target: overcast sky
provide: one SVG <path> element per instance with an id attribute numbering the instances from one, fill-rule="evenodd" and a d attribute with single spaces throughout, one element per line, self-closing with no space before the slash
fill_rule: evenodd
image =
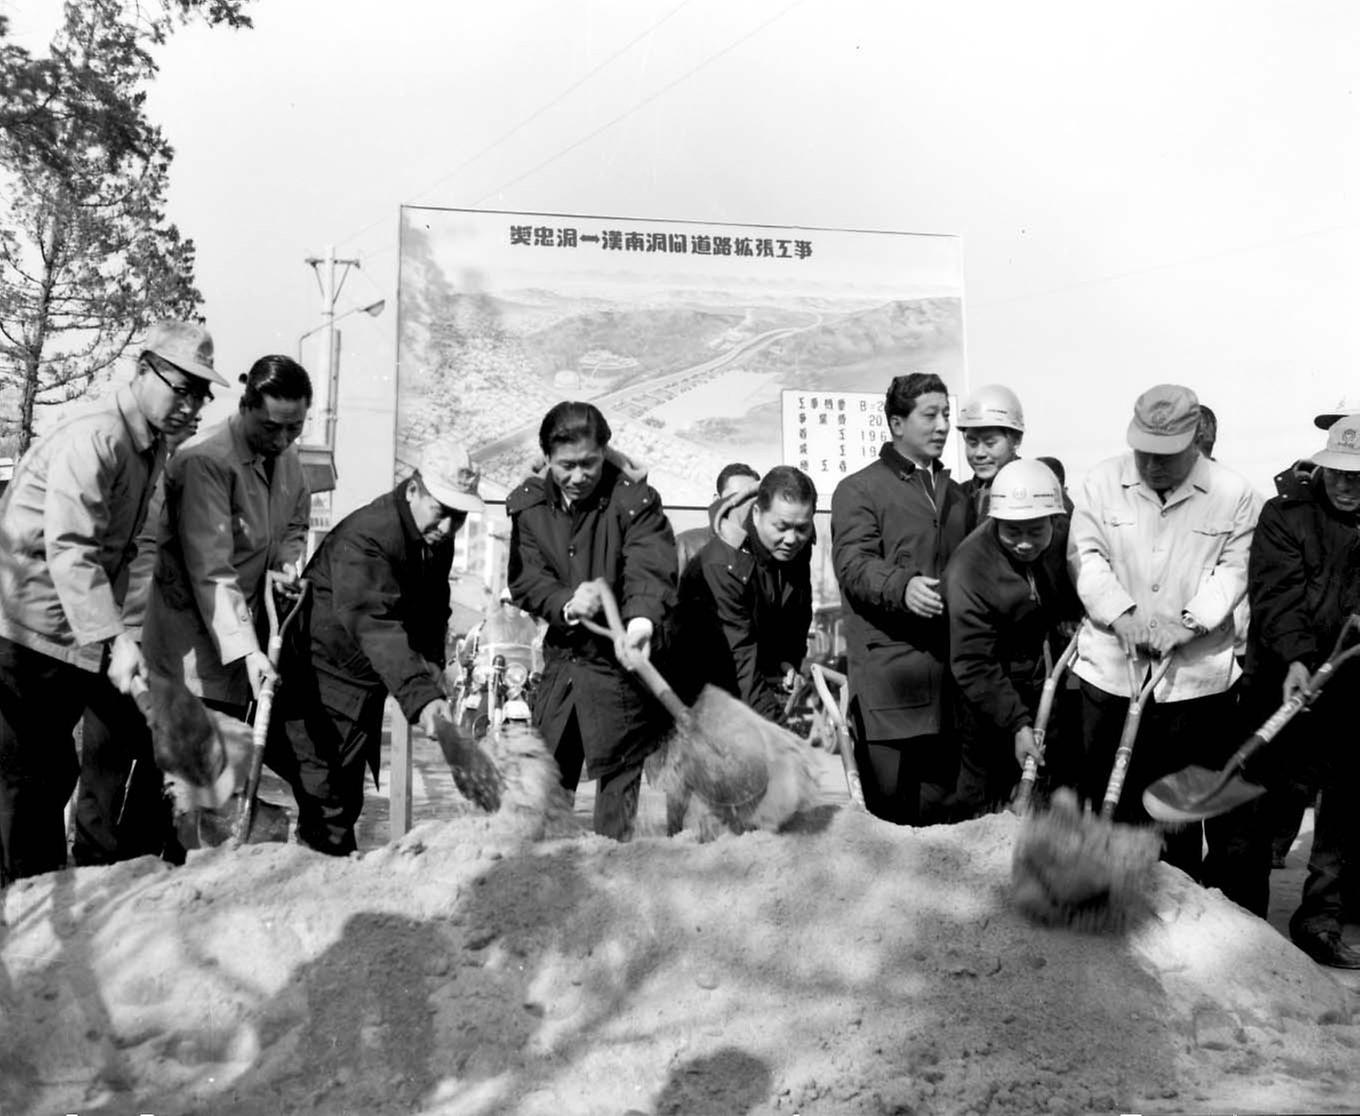
<path id="1" fill-rule="evenodd" d="M 833 0 L 500 0 L 493 4 L 423 0 L 258 0 L 250 32 L 185 30 L 166 45 L 148 108 L 177 148 L 170 213 L 199 246 L 199 283 L 223 365 L 234 374 L 266 351 L 295 352 L 299 334 L 320 323 L 320 295 L 305 260 L 330 244 L 363 264 L 342 292 L 339 311 L 387 298 L 386 314 L 345 319 L 340 426 L 341 512 L 375 495 L 390 466 L 397 221 L 400 203 L 962 234 L 964 246 L 965 312 L 971 383 L 1005 382 L 1020 392 L 1029 420 L 1028 451 L 1058 454 L 1075 474 L 1120 449 L 1134 395 L 1165 379 L 1191 385 L 1220 413 L 1220 457 L 1265 489 L 1274 470 L 1322 444 L 1309 419 L 1344 392 L 1360 394 L 1357 72 L 1360 67 L 1360 4 L 1247 0 L 1114 4 Z M 45 37 L 59 7 L 53 0 L 0 0 L 29 46 Z M 636 38 L 633 45 L 573 90 L 572 86 Z"/>

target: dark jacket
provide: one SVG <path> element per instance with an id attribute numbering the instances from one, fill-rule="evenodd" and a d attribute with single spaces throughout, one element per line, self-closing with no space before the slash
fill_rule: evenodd
<path id="1" fill-rule="evenodd" d="M 975 524 L 973 509 L 946 469 L 934 470 L 931 495 L 917 467 L 885 443 L 878 460 L 843 480 L 833 493 L 831 522 L 833 561 L 843 598 L 850 687 L 868 740 L 893 740 L 938 733 L 946 728 L 943 693 L 948 652 L 948 627 L 945 617 L 922 618 L 908 611 L 905 601 L 906 585 L 917 575 L 939 577 L 954 550 Z"/>
<path id="2" fill-rule="evenodd" d="M 641 616 L 653 621 L 655 650 L 675 601 L 676 563 L 674 536 L 657 493 L 637 475 L 627 475 L 608 460 L 596 491 L 567 510 L 550 476 L 532 475 L 509 494 L 506 507 L 512 523 L 508 576 L 514 603 L 549 624 L 543 643 L 544 675 L 535 700 L 534 720 L 550 749 L 555 749 L 575 712 L 590 776 L 597 777 L 642 758 L 657 738 L 659 706 L 615 660 L 612 643 L 563 618 L 563 608 L 581 582 L 601 577 L 613 587 L 624 621 Z"/>
<path id="3" fill-rule="evenodd" d="M 1062 649 L 1054 643 L 1059 622 L 1074 619 L 1081 613 L 1064 562 L 1044 562 L 1044 556 L 1065 554 L 1066 532 L 1055 529 L 1053 541 L 1037 561 L 1026 566 L 1008 554 L 998 540 L 996 521 L 988 519 L 973 531 L 954 552 L 944 573 L 944 590 L 950 635 L 950 667 L 967 711 L 985 728 L 1012 734 L 1034 723 L 1034 705 L 1045 673 L 1044 642 L 1049 639 L 1050 654 L 1056 658 Z"/>
<path id="4" fill-rule="evenodd" d="M 454 551 L 453 535 L 431 548 L 417 530 L 406 500 L 406 482 L 344 518 L 328 534 L 303 573 L 312 586 L 298 636 L 292 642 L 295 656 L 282 669 L 286 691 L 289 669 L 295 670 L 304 647 L 324 704 L 355 720 L 371 721 L 387 693 L 396 699 L 408 721 L 414 722 L 425 705 L 444 696 L 437 677 L 444 664 L 446 626 L 449 616 L 449 577 Z"/>
<path id="5" fill-rule="evenodd" d="M 681 578 L 677 657 L 694 693 L 706 682 L 728 691 L 771 720 L 781 719 L 786 698 L 781 687 L 785 663 L 798 668 L 806 654 L 812 613 L 811 544 L 789 562 L 777 562 L 759 539 L 749 519 L 756 495 L 754 487 L 728 507 L 728 517 L 743 525 L 740 545 L 734 546 L 717 534 L 692 561 Z"/>
<path id="6" fill-rule="evenodd" d="M 1328 502 L 1320 479 L 1291 468 L 1275 478 L 1279 494 L 1264 503 L 1252 542 L 1248 567 L 1248 595 L 1251 616 L 1248 643 L 1248 669 L 1253 685 L 1278 686 L 1290 662 L 1301 661 L 1312 671 L 1328 656 L 1346 616 L 1360 608 L 1360 540 L 1356 516 L 1338 511 Z"/>

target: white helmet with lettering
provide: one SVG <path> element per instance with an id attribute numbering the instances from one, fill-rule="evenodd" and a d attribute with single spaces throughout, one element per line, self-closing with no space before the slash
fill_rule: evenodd
<path id="1" fill-rule="evenodd" d="M 998 520 L 1025 520 L 1065 513 L 1062 487 L 1055 474 L 1043 463 L 1033 459 L 1020 459 L 1008 463 L 998 471 L 990 486 L 988 510 L 991 517 Z"/>
<path id="2" fill-rule="evenodd" d="M 1016 394 L 1006 386 L 993 384 L 981 387 L 969 395 L 962 405 L 954 426 L 960 429 L 992 427 L 1004 428 L 1023 433 L 1025 426 L 1022 406 Z"/>

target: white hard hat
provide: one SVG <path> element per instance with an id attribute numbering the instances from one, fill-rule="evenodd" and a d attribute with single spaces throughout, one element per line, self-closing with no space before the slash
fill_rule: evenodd
<path id="1" fill-rule="evenodd" d="M 1061 485 L 1053 471 L 1041 462 L 1031 459 L 1020 459 L 1008 463 L 998 471 L 990 486 L 988 510 L 991 518 L 1008 521 L 1025 520 L 1060 514 L 1065 511 Z"/>
<path id="2" fill-rule="evenodd" d="M 1323 467 L 1346 472 L 1360 472 L 1360 415 L 1348 415 L 1337 420 L 1329 429 L 1326 447 L 1312 458 L 1313 463 Z"/>
<path id="3" fill-rule="evenodd" d="M 1332 411 L 1321 413 L 1315 416 L 1314 421 L 1315 426 L 1323 430 L 1328 430 L 1340 419 L 1347 416 L 1360 415 L 1360 397 L 1354 396 L 1343 396 Z"/>
<path id="4" fill-rule="evenodd" d="M 1025 429 L 1023 411 L 1020 401 L 1012 390 L 1002 385 L 986 385 L 971 393 L 963 403 L 954 425 L 960 429 L 991 427 L 1005 428 L 1021 433 Z"/>

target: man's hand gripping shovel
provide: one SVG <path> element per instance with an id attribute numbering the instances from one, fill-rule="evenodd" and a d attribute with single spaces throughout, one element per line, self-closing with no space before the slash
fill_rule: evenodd
<path id="1" fill-rule="evenodd" d="M 275 695 L 279 680 L 277 673 L 282 655 L 283 641 L 289 629 L 299 616 L 311 585 L 304 579 L 293 580 L 275 571 L 266 574 L 265 605 L 269 628 L 267 655 L 276 674 L 262 681 L 256 703 L 250 765 L 237 819 L 232 829 L 231 844 L 235 848 L 248 841 L 256 810 L 256 804 Z M 275 597 L 277 591 L 288 604 L 281 620 Z"/>
<path id="2" fill-rule="evenodd" d="M 1347 641 L 1360 634 L 1360 615 L 1353 614 L 1345 622 L 1329 657 L 1232 756 L 1222 771 L 1212 771 L 1200 766 L 1190 766 L 1161 778 L 1143 792 L 1143 806 L 1155 820 L 1171 824 L 1186 824 L 1221 815 L 1265 793 L 1267 788 L 1244 778 L 1245 764 L 1258 750 L 1267 744 L 1300 712 L 1309 707 L 1340 666 L 1360 653 L 1360 639 L 1346 647 Z"/>
<path id="3" fill-rule="evenodd" d="M 1165 655 L 1140 685 L 1138 660 L 1129 659 L 1130 703 L 1098 817 L 1081 807 L 1072 791 L 1060 791 L 1054 795 L 1048 813 L 1026 817 L 1014 851 L 1012 873 L 1016 901 L 1020 908 L 1038 921 L 1053 924 L 1076 924 L 1097 929 L 1120 920 L 1125 899 L 1137 890 L 1160 853 L 1161 838 L 1155 827 L 1119 825 L 1112 821 L 1124 787 L 1144 707 L 1174 662 L 1174 654 Z"/>

